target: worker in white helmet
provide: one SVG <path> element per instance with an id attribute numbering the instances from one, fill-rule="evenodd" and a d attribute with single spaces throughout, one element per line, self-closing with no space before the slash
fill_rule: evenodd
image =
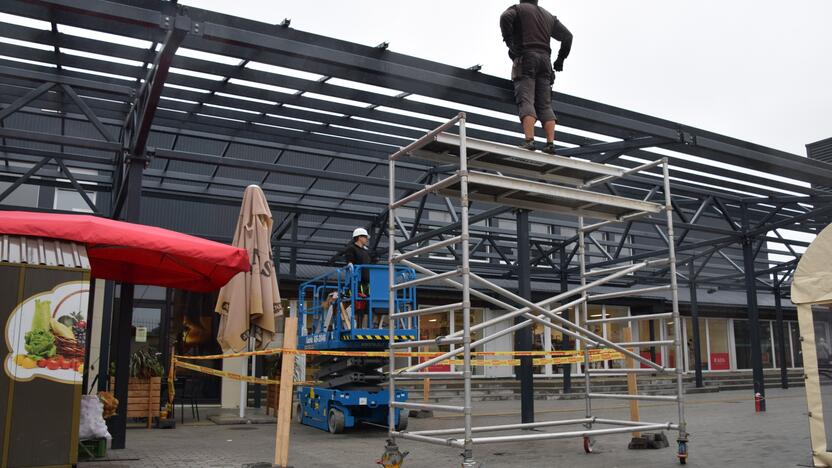
<path id="1" fill-rule="evenodd" d="M 364 265 L 372 263 L 372 258 L 368 249 L 369 235 L 366 229 L 359 227 L 354 230 L 351 242 L 346 246 L 345 257 L 348 267 L 356 265 Z M 368 305 L 366 299 L 369 295 L 369 271 L 365 269 L 361 271 L 361 278 L 357 289 L 358 295 L 355 302 L 355 313 L 356 327 L 361 328 L 365 317 L 368 315 Z"/>

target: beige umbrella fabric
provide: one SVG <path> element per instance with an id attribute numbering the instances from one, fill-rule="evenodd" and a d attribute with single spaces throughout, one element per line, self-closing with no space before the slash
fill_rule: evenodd
<path id="1" fill-rule="evenodd" d="M 802 256 L 794 273 L 791 290 L 791 301 L 796 305 L 800 332 L 800 343 L 803 356 L 804 384 L 807 400 L 809 426 L 813 463 L 817 467 L 832 467 L 832 448 L 828 444 L 827 423 L 823 395 L 830 391 L 828 386 L 822 385 L 817 353 L 817 347 L 814 322 L 816 314 L 828 313 L 828 309 L 813 310 L 813 306 L 832 303 L 832 226 L 827 226 L 812 242 Z"/>
<path id="2" fill-rule="evenodd" d="M 232 245 L 247 250 L 251 263 L 251 268 L 248 272 L 238 273 L 220 291 L 215 311 L 221 315 L 217 340 L 224 352 L 238 352 L 248 348 L 250 333 L 253 333 L 254 349 L 263 349 L 271 342 L 276 331 L 276 317 L 283 314 L 272 253 L 271 238 L 273 223 L 272 215 L 264 193 L 259 186 L 253 185 L 246 187 Z"/>

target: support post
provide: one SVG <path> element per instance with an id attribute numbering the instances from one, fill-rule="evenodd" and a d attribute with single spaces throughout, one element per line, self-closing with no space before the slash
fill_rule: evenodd
<path id="1" fill-rule="evenodd" d="M 636 372 L 627 372 L 627 379 L 628 395 L 638 395 L 637 376 Z M 640 416 L 638 404 L 638 400 L 632 399 L 629 403 L 631 421 L 640 421 Z M 623 330 L 623 338 L 625 342 L 633 342 L 632 323 Z M 635 360 L 631 357 L 627 357 L 625 360 L 625 367 L 629 369 L 634 369 L 636 366 Z M 641 436 L 640 432 L 636 431 L 632 433 L 632 438 L 637 438 Z"/>
<path id="2" fill-rule="evenodd" d="M 281 357 L 282 360 L 278 402 L 275 453 L 274 465 L 283 468 L 288 468 L 289 439 L 292 407 L 292 398 L 294 379 L 295 353 L 283 353 Z M 292 332 L 297 330 L 297 317 L 286 317 L 284 325 L 284 338 L 283 349 L 288 350 L 295 350 L 297 345 L 297 333 Z"/>
<path id="3" fill-rule="evenodd" d="M 123 131 L 125 152 L 124 161 L 127 167 L 127 174 L 113 208 L 113 218 L 118 219 L 123 213 L 125 221 L 137 223 L 140 219 L 143 171 L 149 161 L 147 147 L 151 127 L 171 64 L 174 58 L 176 51 L 188 32 L 190 26 L 175 25 L 168 31 L 164 45 L 158 53 L 152 70 L 148 71 L 146 80 L 136 99 L 124 125 L 131 128 L 132 134 Z M 126 433 L 129 368 L 132 339 L 132 322 L 134 299 L 134 285 L 125 283 L 121 285 L 120 307 L 111 341 L 117 346 L 116 365 L 115 396 L 119 403 L 116 415 L 110 419 L 110 430 L 113 449 L 123 449 L 126 445 Z M 133 120 L 134 114 L 139 120 Z"/>
<path id="4" fill-rule="evenodd" d="M 762 359 L 759 314 L 757 302 L 757 297 L 754 249 L 754 238 L 747 235 L 750 228 L 747 205 L 743 205 L 742 214 L 742 225 L 744 233 L 742 243 L 748 316 L 748 321 L 750 330 L 751 362 L 755 397 L 758 392 L 761 399 L 759 407 L 762 412 L 766 411 L 765 386 Z"/>
<path id="5" fill-rule="evenodd" d="M 119 401 L 116 415 L 110 418 L 110 432 L 112 436 L 112 449 L 123 449 L 126 445 L 126 433 L 129 372 L 133 333 L 132 324 L 135 288 L 133 284 L 121 283 L 119 308 L 115 326 L 111 335 L 111 344 L 115 344 L 115 361 L 116 365 L 115 382 L 115 398 Z M 137 157 L 127 157 L 128 170 L 125 219 L 129 222 L 138 222 L 140 214 L 142 177 L 146 159 Z"/>
<path id="6" fill-rule="evenodd" d="M 527 300 L 531 300 L 530 276 L 530 235 L 529 214 L 528 210 L 518 210 L 516 218 L 517 240 L 517 255 L 518 295 Z M 532 356 L 520 356 L 520 366 L 515 369 L 521 388 L 521 423 L 534 423 L 534 398 Z M 515 351 L 532 351 L 533 329 L 531 325 L 515 332 Z M 515 324 L 525 321 L 525 317 L 519 317 L 515 319 Z"/>
<path id="7" fill-rule="evenodd" d="M 781 292 L 781 285 L 776 283 L 774 290 L 773 290 L 775 302 L 776 318 L 776 324 L 777 332 L 775 338 L 777 341 L 778 349 L 778 353 L 777 357 L 780 369 L 781 379 L 781 388 L 785 389 L 789 389 L 788 374 L 788 365 L 786 361 L 785 340 Z"/>
<path id="8" fill-rule="evenodd" d="M 115 286 L 112 281 L 106 281 L 104 291 L 101 327 L 101 337 L 98 368 L 98 376 L 97 391 L 107 391 L 109 384 L 109 365 L 111 353 L 112 322 L 113 310 L 114 290 Z"/>
<path id="9" fill-rule="evenodd" d="M 695 382 L 696 388 L 701 388 L 704 386 L 703 382 L 700 350 L 701 350 L 698 303 L 697 294 L 697 287 L 695 279 L 695 265 L 693 260 L 689 264 L 689 277 L 690 299 L 693 346 L 692 352 L 694 355 L 693 359 L 695 374 Z M 681 326 L 679 323 L 677 326 Z"/>
<path id="10" fill-rule="evenodd" d="M 560 269 L 560 292 L 564 293 L 568 291 L 568 262 L 565 245 L 562 244 L 559 249 Z M 563 377 L 563 387 L 562 391 L 564 394 L 571 393 L 572 384 L 571 377 L 572 364 L 565 364 L 561 366 Z M 571 346 L 569 336 L 563 333 L 561 350 L 567 351 L 571 350 Z"/>

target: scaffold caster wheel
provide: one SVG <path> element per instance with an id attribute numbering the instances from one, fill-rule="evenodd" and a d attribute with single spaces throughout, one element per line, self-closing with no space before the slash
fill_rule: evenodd
<path id="1" fill-rule="evenodd" d="M 387 443 L 385 447 L 385 451 L 380 460 L 376 461 L 378 465 L 381 465 L 385 468 L 401 468 L 403 464 L 403 459 L 407 456 L 409 452 L 400 452 L 398 447 L 392 439 L 387 439 Z"/>
<path id="2" fill-rule="evenodd" d="M 592 453 L 592 447 L 593 443 L 590 437 L 588 436 L 584 436 L 583 441 L 583 447 L 586 454 Z"/>
<path id="3" fill-rule="evenodd" d="M 687 446 L 687 440 L 678 440 L 678 451 L 677 456 L 680 464 L 684 465 L 686 463 L 688 455 Z"/>

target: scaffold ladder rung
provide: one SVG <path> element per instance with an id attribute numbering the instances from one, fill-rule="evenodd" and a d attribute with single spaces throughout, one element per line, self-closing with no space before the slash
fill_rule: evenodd
<path id="1" fill-rule="evenodd" d="M 435 379 L 456 379 L 464 377 L 464 373 L 460 371 L 455 372 L 402 372 L 394 375 L 394 379 L 422 379 L 426 378 Z"/>
<path id="2" fill-rule="evenodd" d="M 438 280 L 445 278 L 448 278 L 460 275 L 461 273 L 461 269 L 455 269 L 450 271 L 435 275 L 436 276 L 427 276 L 413 280 L 402 283 L 399 283 L 391 285 L 391 289 L 395 290 L 399 289 L 403 289 Z"/>
<path id="3" fill-rule="evenodd" d="M 613 317 L 598 319 L 591 319 L 586 321 L 587 324 L 598 324 L 603 323 L 624 322 L 650 320 L 664 319 L 673 318 L 673 312 L 669 312 L 667 313 L 649 314 L 629 316 L 627 317 Z"/>
<path id="4" fill-rule="evenodd" d="M 422 315 L 440 313 L 461 309 L 463 305 L 462 301 L 456 303 L 448 304 L 426 308 L 396 313 L 391 316 L 395 319 Z"/>
<path id="5" fill-rule="evenodd" d="M 391 345 L 394 348 L 407 348 L 423 346 L 437 345 L 454 344 L 458 344 L 462 342 L 462 337 L 442 337 L 432 340 L 424 340 L 408 341 L 396 342 Z"/>
<path id="6" fill-rule="evenodd" d="M 648 374 L 675 373 L 676 368 L 664 368 L 663 370 L 659 370 L 651 368 L 616 368 L 614 369 L 589 369 L 590 374 L 608 375 L 613 374 L 624 374 L 629 373 Z"/>
<path id="7" fill-rule="evenodd" d="M 457 244 L 462 241 L 462 236 L 457 236 L 445 240 L 430 244 L 420 248 L 396 255 L 393 258 L 393 262 L 397 263 L 403 260 L 421 255 L 446 247 Z"/>
<path id="8" fill-rule="evenodd" d="M 395 401 L 390 403 L 393 407 L 406 409 L 427 410 L 432 410 L 461 413 L 464 413 L 464 406 L 444 405 L 424 403 L 402 402 Z"/>
<path id="9" fill-rule="evenodd" d="M 677 401 L 678 397 L 674 395 L 637 395 L 623 394 L 601 393 L 590 393 L 587 395 L 589 398 L 608 399 L 637 400 L 662 401 Z"/>

